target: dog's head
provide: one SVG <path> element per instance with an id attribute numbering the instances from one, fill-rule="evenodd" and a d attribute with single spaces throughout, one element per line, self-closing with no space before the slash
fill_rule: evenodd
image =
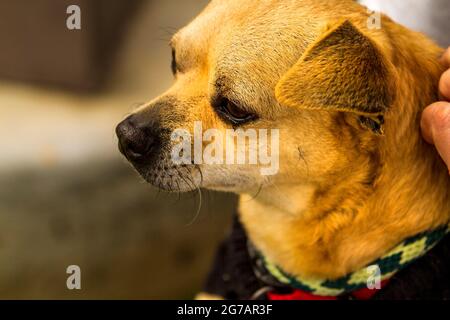
<path id="1" fill-rule="evenodd" d="M 383 35 L 381 31 L 367 32 L 368 12 L 353 1 L 263 1 L 213 0 L 202 14 L 189 25 L 177 33 L 172 39 L 174 84 L 167 92 L 137 110 L 117 127 L 121 151 L 147 181 L 162 189 L 180 191 L 187 191 L 199 186 L 213 189 L 237 192 L 252 192 L 265 185 L 311 182 L 320 183 L 338 175 L 355 174 L 365 165 L 360 179 L 370 179 L 373 173 L 366 164 L 376 158 L 377 146 L 383 134 L 384 117 L 390 106 L 395 93 L 392 89 L 395 77 L 389 57 L 378 41 Z M 239 152 L 247 154 L 245 161 L 227 162 L 227 152 L 237 160 Z M 243 140 L 234 137 L 244 134 Z M 335 17 L 348 17 L 339 20 Z"/>

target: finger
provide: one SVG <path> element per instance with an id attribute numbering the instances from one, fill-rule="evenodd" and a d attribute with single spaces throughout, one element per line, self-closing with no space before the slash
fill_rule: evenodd
<path id="1" fill-rule="evenodd" d="M 450 46 L 445 52 L 441 58 L 440 57 L 440 61 L 446 68 L 450 68 Z"/>
<path id="2" fill-rule="evenodd" d="M 450 101 L 450 69 L 446 71 L 441 77 L 439 85 L 439 90 L 441 95 L 444 100 Z"/>
<path id="3" fill-rule="evenodd" d="M 426 108 L 423 114 L 421 124 L 423 135 L 426 141 L 435 145 L 442 158 L 450 169 L 450 103 L 444 102 L 437 102 Z"/>

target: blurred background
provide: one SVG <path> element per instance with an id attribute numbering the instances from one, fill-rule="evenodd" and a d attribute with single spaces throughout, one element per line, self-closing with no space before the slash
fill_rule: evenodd
<path id="1" fill-rule="evenodd" d="M 176 30 L 189 22 L 207 4 L 208 0 L 0 0 L 0 299 L 117 299 L 191 298 L 200 288 L 210 265 L 217 244 L 224 236 L 236 203 L 234 196 L 203 191 L 201 204 L 198 193 L 177 196 L 161 193 L 144 183 L 119 154 L 114 128 L 133 108 L 163 92 L 171 83 L 169 39 Z M 66 286 L 66 269 L 70 264 L 82 267 L 81 290 L 68 290 Z M 67 30 L 67 7 L 74 4 L 81 8 L 81 30 Z M 202 206 L 197 218 L 195 212 Z"/>
<path id="2" fill-rule="evenodd" d="M 163 299 L 192 298 L 201 287 L 209 268 L 217 244 L 224 237 L 236 205 L 235 196 L 202 191 L 202 197 L 196 193 L 178 196 L 161 193 L 146 184 L 119 154 L 114 128 L 133 109 L 163 92 L 171 83 L 169 40 L 174 32 L 186 24 L 202 10 L 208 0 L 0 0 L 0 299 Z M 411 27 L 416 16 L 390 5 L 390 1 L 364 0 L 366 4 L 378 6 Z M 81 290 L 68 290 L 66 286 L 66 269 L 70 264 L 82 267 Z M 70 30 L 66 27 L 67 7 L 75 4 L 81 8 L 81 30 Z M 439 38 L 441 29 L 433 23 L 436 31 L 420 27 L 446 46 L 448 37 Z M 435 16 L 429 21 L 449 21 Z M 443 5 L 449 0 L 432 0 Z"/>

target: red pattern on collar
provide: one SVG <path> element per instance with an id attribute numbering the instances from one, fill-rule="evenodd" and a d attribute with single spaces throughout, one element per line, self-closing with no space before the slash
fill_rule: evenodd
<path id="1" fill-rule="evenodd" d="M 294 289 L 291 293 L 285 294 L 279 294 L 273 291 L 268 293 L 267 296 L 268 300 L 278 301 L 282 300 L 287 301 L 323 301 L 328 300 L 330 301 L 339 299 L 339 297 L 333 296 L 320 296 L 296 289 Z M 372 299 L 379 290 L 375 289 L 363 288 L 350 293 L 349 295 L 353 298 L 357 300 L 368 300 Z M 384 288 L 390 280 L 386 280 L 381 283 L 381 288 Z"/>

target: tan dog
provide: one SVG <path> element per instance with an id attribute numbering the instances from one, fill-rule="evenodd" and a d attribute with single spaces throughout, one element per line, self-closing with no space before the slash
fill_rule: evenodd
<path id="1" fill-rule="evenodd" d="M 438 81 L 443 68 L 436 60 L 443 51 L 422 35 L 405 29 L 383 16 L 381 28 L 370 30 L 367 25 L 369 14 L 366 9 L 350 0 L 252 0 L 217 0 L 211 2 L 202 14 L 173 37 L 175 83 L 167 92 L 138 110 L 118 127 L 121 150 L 147 181 L 162 189 L 187 191 L 197 187 L 240 193 L 240 218 L 253 242 L 268 258 L 291 274 L 335 279 L 358 269 L 382 255 L 405 238 L 447 223 L 450 218 L 450 179 L 445 166 L 435 150 L 422 140 L 419 129 L 421 112 L 425 106 L 437 100 Z M 174 143 L 169 137 L 176 128 L 193 129 L 195 121 L 201 121 L 204 129 L 215 128 L 221 131 L 231 128 L 280 129 L 279 172 L 272 176 L 261 176 L 258 165 L 174 165 L 170 155 Z"/>

